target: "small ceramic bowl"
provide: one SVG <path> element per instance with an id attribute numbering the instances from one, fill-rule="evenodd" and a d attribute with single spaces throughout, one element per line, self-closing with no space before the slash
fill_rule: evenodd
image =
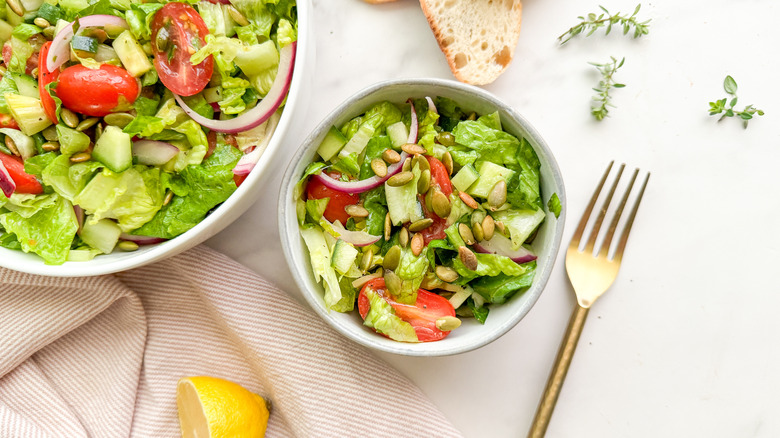
<path id="1" fill-rule="evenodd" d="M 301 0 L 297 2 L 298 24 L 298 41 L 294 71 L 285 107 L 272 138 L 259 162 L 238 189 L 224 202 L 196 226 L 179 236 L 166 242 L 145 246 L 134 252 L 124 252 L 117 250 L 110 254 L 96 256 L 93 260 L 81 262 L 69 262 L 55 266 L 44 264 L 43 259 L 34 254 L 29 254 L 0 247 L 0 266 L 15 270 L 39 275 L 67 277 L 102 275 L 131 269 L 178 254 L 203 242 L 229 225 L 251 206 L 256 199 L 258 191 L 262 190 L 261 175 L 279 165 L 274 158 L 284 142 L 285 134 L 295 120 L 296 108 L 311 73 L 308 63 L 313 61 L 312 52 L 314 48 L 311 40 L 313 33 L 311 26 L 311 0 Z"/>
<path id="2" fill-rule="evenodd" d="M 529 311 L 541 294 L 550 275 L 560 245 L 565 215 L 564 209 L 558 218 L 549 212 L 532 245 L 538 257 L 536 272 L 532 286 L 523 293 L 515 295 L 504 304 L 491 306 L 489 315 L 484 326 L 472 318 L 464 319 L 462 326 L 452 332 L 445 338 L 436 342 L 406 343 L 394 341 L 377 334 L 371 329 L 364 326 L 358 312 L 342 313 L 327 310 L 323 301 L 323 287 L 314 280 L 308 252 L 300 235 L 293 191 L 306 166 L 315 159 L 316 150 L 331 126 L 338 126 L 363 113 L 375 103 L 386 100 L 403 104 L 409 97 L 442 96 L 453 99 L 464 109 L 482 114 L 499 111 L 504 129 L 513 135 L 527 139 L 535 150 L 541 162 L 541 183 L 542 199 L 546 201 L 555 192 L 565 208 L 566 202 L 563 181 L 557 164 L 549 148 L 527 120 L 493 95 L 479 88 L 448 80 L 432 79 L 406 79 L 379 83 L 356 94 L 336 108 L 311 134 L 296 153 L 283 179 L 279 205 L 280 216 L 279 225 L 285 256 L 297 284 L 312 308 L 330 325 L 345 336 L 365 346 L 387 352 L 412 356 L 438 356 L 462 353 L 485 345 L 500 337 L 518 323 Z"/>

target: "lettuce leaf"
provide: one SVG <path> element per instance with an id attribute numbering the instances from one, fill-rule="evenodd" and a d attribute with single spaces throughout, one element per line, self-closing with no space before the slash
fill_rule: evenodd
<path id="1" fill-rule="evenodd" d="M 425 248 L 419 256 L 415 256 L 409 247 L 402 249 L 398 267 L 395 272 L 401 280 L 401 289 L 398 295 L 393 297 L 397 302 L 407 304 L 415 304 L 418 290 L 428 269 L 428 248 Z"/>
<path id="2" fill-rule="evenodd" d="M 369 310 L 366 315 L 364 322 L 365 326 L 372 328 L 378 333 L 383 334 L 396 341 L 409 342 L 417 342 L 419 341 L 413 326 L 396 315 L 391 305 L 378 293 L 366 287 L 366 295 L 369 299 Z"/>
<path id="3" fill-rule="evenodd" d="M 56 195 L 45 195 L 53 197 L 54 202 L 28 217 L 23 217 L 19 212 L 11 212 L 0 215 L 0 224 L 7 232 L 15 235 L 21 249 L 25 252 L 34 252 L 43 258 L 46 264 L 55 265 L 64 263 L 67 259 L 69 251 L 78 227 L 78 222 L 71 203 L 65 199 Z"/>
<path id="4" fill-rule="evenodd" d="M 520 291 L 530 287 L 533 281 L 536 265 L 535 261 L 523 265 L 526 270 L 523 274 L 514 276 L 501 274 L 491 277 L 483 277 L 470 283 L 475 292 L 479 293 L 488 303 L 500 304 L 504 302 Z"/>
<path id="5" fill-rule="evenodd" d="M 480 119 L 475 121 L 467 120 L 461 122 L 453 129 L 452 133 L 455 137 L 455 142 L 479 153 L 479 160 L 489 161 L 501 165 L 518 164 L 517 152 L 521 142 L 514 136 L 499 129 L 490 126 L 485 122 L 493 119 Z"/>

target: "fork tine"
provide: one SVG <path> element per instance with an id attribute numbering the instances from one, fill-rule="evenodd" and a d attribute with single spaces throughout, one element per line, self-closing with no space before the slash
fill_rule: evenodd
<path id="1" fill-rule="evenodd" d="M 609 164 L 601 180 L 595 190 L 584 212 L 571 240 L 570 246 L 579 246 L 580 240 L 594 206 L 614 163 L 613 159 Z"/>
<path id="2" fill-rule="evenodd" d="M 620 203 L 611 222 L 599 252 L 599 257 L 606 257 L 611 246 L 612 240 L 620 218 L 627 202 L 627 201 L 639 172 L 639 168 L 636 168 L 622 198 Z"/>
<path id="3" fill-rule="evenodd" d="M 622 176 L 622 173 L 626 164 L 622 164 L 618 171 L 613 184 L 612 185 L 606 198 L 603 203 L 588 239 L 585 251 L 591 253 L 593 252 L 594 246 L 607 211 L 615 192 L 618 184 Z"/>
<path id="4" fill-rule="evenodd" d="M 634 205 L 625 225 L 622 233 L 620 241 L 615 253 L 615 260 L 621 261 L 626 244 L 637 212 L 650 176 L 650 173 L 648 172 L 641 187 Z"/>

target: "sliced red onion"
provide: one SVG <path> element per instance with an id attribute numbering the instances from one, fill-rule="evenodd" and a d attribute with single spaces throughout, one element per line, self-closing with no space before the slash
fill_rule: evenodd
<path id="1" fill-rule="evenodd" d="M 16 188 L 16 184 L 5 167 L 0 160 L 0 188 L 5 196 L 8 198 L 13 194 Z"/>
<path id="2" fill-rule="evenodd" d="M 374 176 L 363 180 L 346 182 L 337 180 L 322 172 L 311 177 L 318 179 L 321 183 L 327 187 L 340 192 L 352 194 L 362 193 L 382 185 L 385 181 L 402 169 L 403 163 L 409 155 L 405 152 L 402 152 L 400 161 L 388 167 L 386 177 Z"/>
<path id="3" fill-rule="evenodd" d="M 369 234 L 363 231 L 355 231 L 347 230 L 338 220 L 331 224 L 333 231 L 340 235 L 337 237 L 340 238 L 346 242 L 358 247 L 368 246 L 378 241 L 383 237 Z"/>
<path id="4" fill-rule="evenodd" d="M 427 100 L 429 108 L 429 110 L 437 114 L 438 116 L 438 112 L 436 107 L 431 97 L 427 96 L 424 98 Z"/>
<path id="5" fill-rule="evenodd" d="M 119 237 L 120 240 L 132 241 L 140 246 L 149 245 L 160 243 L 166 241 L 167 239 L 157 237 L 147 236 L 134 235 L 126 233 L 121 233 Z"/>
<path id="6" fill-rule="evenodd" d="M 492 254 L 496 254 L 508 257 L 519 264 L 526 263 L 537 259 L 537 257 L 533 253 L 522 246 L 516 250 L 513 250 L 511 240 L 497 233 L 489 240 L 484 240 L 475 244 L 474 248 L 478 253 Z"/>
<path id="7" fill-rule="evenodd" d="M 246 152 L 239 160 L 233 170 L 234 175 L 242 176 L 244 175 L 248 175 L 257 163 L 267 147 L 278 124 L 280 117 L 276 116 L 277 117 L 272 116 L 268 121 L 268 125 L 266 127 L 266 133 L 260 144 L 248 148 Z"/>
<path id="8" fill-rule="evenodd" d="M 409 136 L 407 142 L 407 143 L 412 144 L 417 144 L 418 128 L 418 121 L 414 105 L 410 98 L 408 101 L 411 107 L 411 120 Z"/>
<path id="9" fill-rule="evenodd" d="M 73 209 L 77 219 L 78 227 L 77 234 L 80 234 L 82 230 L 84 222 L 85 216 L 83 209 L 79 206 L 74 204 Z"/>
<path id="10" fill-rule="evenodd" d="M 296 54 L 297 42 L 293 42 L 280 50 L 279 68 L 275 79 L 268 93 L 255 107 L 232 119 L 224 120 L 209 119 L 197 113 L 185 103 L 181 97 L 175 94 L 174 96 L 181 107 L 193 120 L 205 127 L 219 132 L 230 133 L 236 133 L 249 130 L 259 125 L 271 117 L 282 103 L 288 91 L 292 77 Z"/>
<path id="11" fill-rule="evenodd" d="M 54 71 L 67 61 L 70 57 L 69 45 L 74 35 L 73 26 L 74 22 L 70 22 L 57 34 L 53 40 L 46 59 L 46 69 L 49 71 Z M 111 15 L 91 15 L 85 17 L 79 18 L 79 26 L 84 28 L 93 27 L 98 27 L 109 28 L 114 27 L 124 29 L 129 29 L 129 25 L 123 18 Z"/>
<path id="12" fill-rule="evenodd" d="M 146 165 L 157 166 L 163 165 L 176 156 L 181 151 L 175 146 L 166 142 L 151 140 L 139 140 L 132 143 L 132 155 L 138 158 L 138 163 Z"/>

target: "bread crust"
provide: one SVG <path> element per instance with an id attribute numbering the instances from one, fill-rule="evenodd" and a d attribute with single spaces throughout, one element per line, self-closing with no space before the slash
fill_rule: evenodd
<path id="1" fill-rule="evenodd" d="M 441 50 L 445 56 L 452 72 L 457 79 L 463 82 L 476 85 L 484 85 L 492 82 L 503 73 L 511 61 L 519 38 L 522 14 L 522 4 L 520 0 L 420 0 L 421 8 L 427 19 Z"/>

